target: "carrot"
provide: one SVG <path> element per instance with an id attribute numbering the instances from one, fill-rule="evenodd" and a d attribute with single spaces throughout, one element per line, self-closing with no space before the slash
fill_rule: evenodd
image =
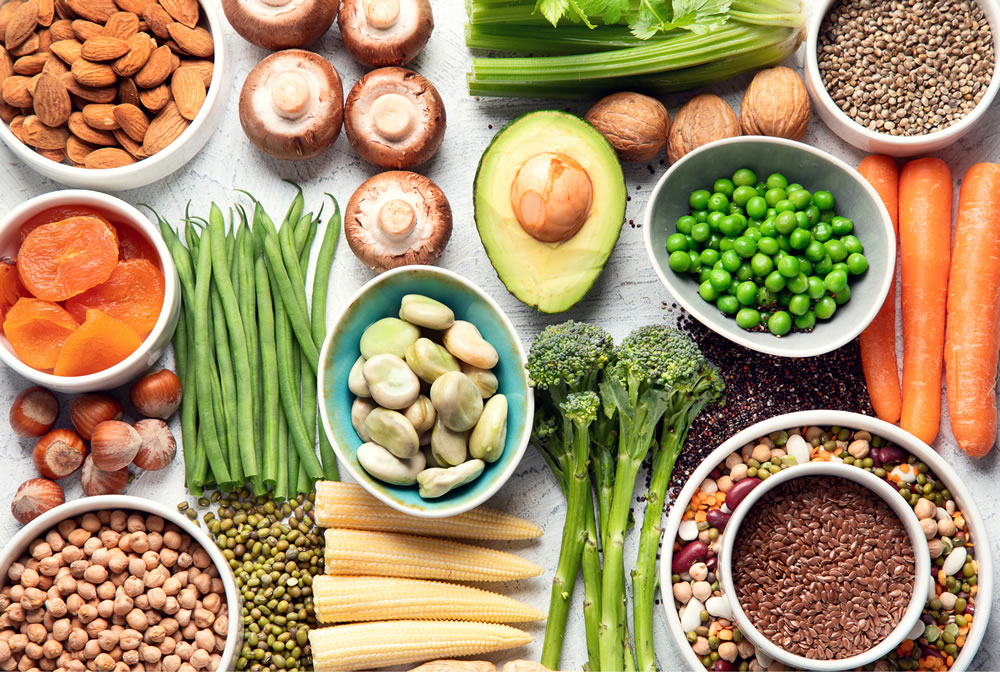
<path id="1" fill-rule="evenodd" d="M 1000 165 L 981 163 L 971 167 L 966 174 L 961 188 L 948 293 L 945 347 L 945 364 L 948 409 L 953 433 L 960 447 L 970 456 L 981 457 L 990 451 L 997 439 L 996 379 L 1000 341 L 1000 241 L 995 232 L 996 211 L 1000 204 Z"/>
<path id="2" fill-rule="evenodd" d="M 896 313 L 896 276 L 894 272 L 889 292 L 875 318 L 859 337 L 861 360 L 871 402 L 878 417 L 890 423 L 898 422 L 901 414 L 902 400 L 897 362 L 895 317 Z M 873 155 L 864 158 L 858 166 L 858 171 L 876 190 L 888 211 L 895 231 L 898 236 L 899 172 L 896 162 L 893 158 L 881 155 Z"/>
<path id="3" fill-rule="evenodd" d="M 899 188 L 899 225 L 901 260 L 901 301 L 903 332 L 903 358 L 901 427 L 926 443 L 931 443 L 937 436 L 940 424 L 942 389 L 942 373 L 950 247 L 953 183 L 950 169 L 941 159 L 924 158 L 908 162 L 902 169 Z"/>

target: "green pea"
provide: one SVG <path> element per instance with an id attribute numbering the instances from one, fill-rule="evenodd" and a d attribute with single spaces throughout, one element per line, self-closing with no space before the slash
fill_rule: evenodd
<path id="1" fill-rule="evenodd" d="M 671 253 L 675 251 L 683 251 L 687 249 L 687 239 L 685 235 L 680 233 L 670 235 L 667 239 L 666 244 L 667 251 Z"/>
<path id="2" fill-rule="evenodd" d="M 813 227 L 813 235 L 814 239 L 822 243 L 825 243 L 831 239 L 833 235 L 832 227 L 829 224 L 821 222 Z"/>
<path id="3" fill-rule="evenodd" d="M 763 277 L 769 274 L 773 269 L 773 263 L 772 258 L 759 252 L 751 258 L 751 268 L 754 274 L 759 277 Z"/>
<path id="4" fill-rule="evenodd" d="M 867 259 L 862 253 L 854 252 L 848 256 L 846 263 L 850 274 L 855 275 L 859 275 L 864 273 L 868 270 L 869 266 Z"/>
<path id="5" fill-rule="evenodd" d="M 716 180 L 713 186 L 713 191 L 717 193 L 722 193 L 729 197 L 731 197 L 735 188 L 734 182 L 726 178 L 721 178 L 723 179 Z"/>
<path id="6" fill-rule="evenodd" d="M 745 225 L 739 216 L 735 215 L 727 215 L 729 216 L 722 217 L 718 226 L 719 231 L 726 236 L 735 237 L 739 235 L 743 232 Z"/>
<path id="7" fill-rule="evenodd" d="M 757 191 L 752 186 L 746 185 L 741 185 L 736 187 L 731 196 L 732 200 L 732 203 L 740 207 L 744 207 L 748 204 L 750 200 L 757 197 Z"/>
<path id="8" fill-rule="evenodd" d="M 707 282 L 711 271 L 710 267 L 705 266 L 701 268 L 698 272 L 698 280 L 699 284 L 702 283 Z"/>
<path id="9" fill-rule="evenodd" d="M 707 216 L 706 220 L 713 232 L 717 232 L 721 231 L 721 223 L 726 216 L 723 212 L 712 211 Z"/>
<path id="10" fill-rule="evenodd" d="M 765 287 L 758 287 L 757 304 L 760 307 L 766 307 L 771 305 L 774 301 L 774 296 L 772 292 Z"/>
<path id="11" fill-rule="evenodd" d="M 859 239 L 854 234 L 850 234 L 845 236 L 841 237 L 841 241 L 849 253 L 863 253 L 863 246 Z"/>
<path id="12" fill-rule="evenodd" d="M 778 233 L 785 235 L 790 234 L 797 226 L 797 221 L 794 212 L 789 211 L 785 211 L 778 214 L 775 219 L 775 226 Z"/>
<path id="13" fill-rule="evenodd" d="M 712 195 L 713 194 L 705 190 L 699 190 L 692 192 L 689 198 L 689 204 L 692 210 L 697 211 L 703 211 L 708 210 L 708 202 Z"/>
<path id="14" fill-rule="evenodd" d="M 792 323 L 790 315 L 784 311 L 777 311 L 770 316 L 768 323 L 768 330 L 773 334 L 777 336 L 782 336 L 789 333 L 791 329 Z"/>
<path id="15" fill-rule="evenodd" d="M 835 204 L 835 200 L 832 192 L 821 190 L 814 193 L 812 199 L 813 204 L 822 211 L 834 209 Z"/>
<path id="16" fill-rule="evenodd" d="M 817 262 L 814 267 L 813 273 L 818 276 L 824 276 L 833 270 L 833 262 L 829 255 L 825 255 L 823 259 Z"/>
<path id="17" fill-rule="evenodd" d="M 813 329 L 816 323 L 816 315 L 812 310 L 808 310 L 803 315 L 795 316 L 794 323 L 797 328 L 803 330 L 809 330 Z"/>
<path id="18" fill-rule="evenodd" d="M 701 243 L 709 240 L 711 236 L 711 230 L 709 224 L 704 222 L 699 222 L 693 226 L 690 234 L 695 241 Z"/>
<path id="19" fill-rule="evenodd" d="M 743 233 L 743 235 L 755 242 L 759 241 L 763 236 L 758 226 L 750 225 Z"/>
<path id="20" fill-rule="evenodd" d="M 741 168 L 734 173 L 732 180 L 735 185 L 740 186 L 751 186 L 757 184 L 757 176 L 752 170 L 745 168 Z"/>
<path id="21" fill-rule="evenodd" d="M 735 315 L 740 308 L 740 304 L 734 295 L 726 295 L 720 296 L 716 303 L 718 309 L 723 313 L 727 315 Z"/>
<path id="22" fill-rule="evenodd" d="M 787 211 L 793 212 L 796 210 L 793 202 L 789 199 L 785 198 L 775 204 L 774 207 L 777 213 L 780 214 Z"/>
<path id="23" fill-rule="evenodd" d="M 757 247 L 759 252 L 765 255 L 774 255 L 778 252 L 779 247 L 776 239 L 765 235 L 764 237 L 757 241 Z"/>
<path id="24" fill-rule="evenodd" d="M 761 223 L 760 228 L 762 236 L 767 237 L 774 237 L 777 233 L 777 232 L 773 216 L 772 218 L 767 219 Z"/>
<path id="25" fill-rule="evenodd" d="M 701 263 L 707 266 L 711 267 L 720 260 L 720 253 L 716 250 L 709 248 L 701 251 L 700 256 Z"/>
<path id="26" fill-rule="evenodd" d="M 800 266 L 800 272 L 808 276 L 813 273 L 813 264 L 803 255 L 798 255 L 796 258 L 798 259 Z"/>
<path id="27" fill-rule="evenodd" d="M 755 277 L 749 263 L 743 261 L 737 270 L 735 278 L 740 282 L 748 281 Z"/>
<path id="28" fill-rule="evenodd" d="M 786 283 L 786 279 L 779 271 L 775 270 L 768 274 L 765 280 L 765 286 L 770 292 L 777 293 L 784 289 Z"/>
<path id="29" fill-rule="evenodd" d="M 753 282 L 748 280 L 740 283 L 736 289 L 735 296 L 739 303 L 745 306 L 753 305 L 756 301 L 758 289 L 757 285 Z"/>
<path id="30" fill-rule="evenodd" d="M 845 287 L 847 286 L 847 274 L 837 268 L 828 274 L 827 275 L 824 280 L 824 284 L 827 290 L 832 293 L 837 293 Z"/>
<path id="31" fill-rule="evenodd" d="M 838 306 L 846 304 L 851 299 L 851 291 L 849 286 L 846 286 L 832 296 Z M 933 489 L 932 485 L 928 484 L 930 487 L 931 492 Z M 925 492 L 928 492 L 925 488 Z"/>
<path id="32" fill-rule="evenodd" d="M 746 329 L 752 329 L 759 326 L 761 317 L 759 312 L 755 309 L 751 308 L 741 308 L 736 315 L 736 321 L 739 327 Z"/>
<path id="33" fill-rule="evenodd" d="M 788 189 L 786 191 L 788 199 L 796 211 L 802 211 L 808 207 L 811 203 L 812 196 L 809 192 L 803 189 L 794 190 Z"/>
<path id="34" fill-rule="evenodd" d="M 671 253 L 668 259 L 669 266 L 674 272 L 683 273 L 690 271 L 691 261 L 690 257 L 686 251 L 677 250 Z"/>
<path id="35" fill-rule="evenodd" d="M 752 218 L 760 220 L 766 216 L 767 210 L 767 203 L 765 199 L 759 196 L 758 197 L 754 191 L 754 195 L 746 201 L 745 206 L 748 215 Z"/>
<path id="36" fill-rule="evenodd" d="M 808 230 L 810 226 L 809 218 L 804 211 L 798 211 L 794 214 L 796 215 L 797 227 Z"/>
<path id="37" fill-rule="evenodd" d="M 778 304 L 783 307 L 787 307 L 793 295 L 787 288 L 778 294 Z"/>
<path id="38" fill-rule="evenodd" d="M 694 251 L 687 251 L 690 259 L 689 271 L 693 273 L 699 272 L 702 268 L 702 262 L 701 255 Z"/>
<path id="39" fill-rule="evenodd" d="M 816 276 L 809 276 L 807 279 L 807 288 L 806 292 L 810 299 L 817 300 L 826 295 L 827 291 L 823 280 Z"/>
<path id="40" fill-rule="evenodd" d="M 747 237 L 741 236 L 734 241 L 733 250 L 742 258 L 750 258 L 757 252 L 758 246 L 754 241 Z"/>
<path id="41" fill-rule="evenodd" d="M 709 198 L 707 205 L 709 211 L 723 212 L 724 213 L 728 211 L 730 204 L 728 197 L 724 194 L 716 192 L 712 194 Z"/>
<path id="42" fill-rule="evenodd" d="M 844 236 L 850 234 L 853 230 L 853 222 L 847 218 L 839 216 L 835 216 L 831 223 L 834 236 Z"/>
<path id="43" fill-rule="evenodd" d="M 826 250 L 823 244 L 814 238 L 812 239 L 806 247 L 804 251 L 804 256 L 812 262 L 820 262 L 826 255 Z"/>
<path id="44" fill-rule="evenodd" d="M 731 274 L 723 268 L 724 269 L 714 269 L 710 272 L 709 281 L 712 287 L 720 293 L 728 289 L 731 284 L 732 280 Z"/>
<path id="45" fill-rule="evenodd" d="M 810 205 L 805 210 L 807 217 L 810 226 L 817 224 L 819 221 L 820 216 L 820 212 L 818 208 L 814 205 Z"/>
<path id="46" fill-rule="evenodd" d="M 786 289 L 794 294 L 802 294 L 806 292 L 808 288 L 808 283 L 806 275 L 800 272 L 796 277 L 787 279 L 786 284 Z"/>
<path id="47" fill-rule="evenodd" d="M 809 231 L 803 228 L 796 227 L 789 236 L 789 242 L 791 247 L 796 250 L 805 250 L 812 241 L 812 237 Z"/>
<path id="48" fill-rule="evenodd" d="M 766 179 L 766 187 L 769 189 L 781 189 L 783 190 L 789 186 L 789 182 L 785 176 L 779 173 L 771 173 Z"/>
<path id="49" fill-rule="evenodd" d="M 798 275 L 800 271 L 800 265 L 798 259 L 789 255 L 780 258 L 777 263 L 777 269 L 781 276 L 788 278 L 794 277 Z"/>
<path id="50" fill-rule="evenodd" d="M 844 260 L 849 255 L 844 245 L 838 240 L 832 239 L 824 242 L 824 247 L 834 263 Z"/>
<path id="51" fill-rule="evenodd" d="M 723 269 L 724 269 L 730 273 L 735 273 L 738 269 L 741 263 L 740 256 L 733 250 L 727 250 L 721 254 L 720 261 Z"/>
<path id="52" fill-rule="evenodd" d="M 775 208 L 777 203 L 786 199 L 787 196 L 785 190 L 781 188 L 769 188 L 764 195 L 765 200 L 770 207 Z"/>
<path id="53" fill-rule="evenodd" d="M 693 210 L 690 216 L 694 217 L 696 222 L 702 222 L 707 221 L 708 211 L 704 209 L 699 210 Z"/>
<path id="54" fill-rule="evenodd" d="M 717 248 L 721 251 L 725 251 L 732 250 L 733 244 L 734 239 L 729 237 L 722 237 L 718 239 Z"/>
<path id="55" fill-rule="evenodd" d="M 837 303 L 832 297 L 826 296 L 817 301 L 814 307 L 814 311 L 818 319 L 827 320 L 833 316 L 837 308 Z"/>
<path id="56" fill-rule="evenodd" d="M 678 219 L 676 226 L 678 232 L 685 235 L 690 234 L 692 228 L 697 221 L 693 216 L 687 215 L 689 216 L 684 216 Z"/>
<path id="57" fill-rule="evenodd" d="M 795 316 L 800 316 L 805 314 L 809 310 L 811 302 L 808 296 L 804 294 L 796 294 L 790 300 L 788 308 L 790 313 Z"/>

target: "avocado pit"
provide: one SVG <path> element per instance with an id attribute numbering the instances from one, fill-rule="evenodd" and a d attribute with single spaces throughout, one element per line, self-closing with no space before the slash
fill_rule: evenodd
<path id="1" fill-rule="evenodd" d="M 530 158 L 520 167 L 511 187 L 511 202 L 516 219 L 525 232 L 537 240 L 552 243 L 562 242 L 570 239 L 581 229 L 590 213 L 593 201 L 593 186 L 589 175 L 582 165 L 570 156 L 560 153 L 542 152 Z"/>

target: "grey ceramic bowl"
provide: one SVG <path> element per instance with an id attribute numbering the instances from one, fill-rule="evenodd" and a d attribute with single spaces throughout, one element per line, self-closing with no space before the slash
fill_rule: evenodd
<path id="1" fill-rule="evenodd" d="M 678 303 L 708 328 L 736 343 L 757 351 L 784 357 L 802 357 L 819 355 L 836 349 L 854 339 L 875 317 L 892 284 L 896 253 L 895 235 L 889 215 L 876 192 L 858 172 L 845 163 L 814 147 L 785 139 L 756 136 L 746 136 L 716 141 L 695 150 L 670 167 L 653 190 L 643 224 L 647 252 L 655 272 Z M 852 298 L 827 321 L 819 321 L 811 333 L 792 333 L 779 338 L 767 332 L 749 332 L 739 327 L 734 318 L 725 315 L 699 295 L 697 279 L 687 274 L 677 274 L 669 268 L 666 238 L 676 230 L 677 219 L 689 213 L 688 196 L 697 189 L 710 189 L 715 180 L 732 174 L 740 168 L 750 168 L 761 178 L 780 171 L 792 182 L 800 183 L 810 191 L 827 190 L 835 194 L 837 214 L 852 219 L 870 265 L 863 277 L 851 279 Z"/>

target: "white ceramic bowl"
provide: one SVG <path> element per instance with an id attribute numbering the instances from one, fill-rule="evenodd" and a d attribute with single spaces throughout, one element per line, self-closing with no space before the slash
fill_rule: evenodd
<path id="1" fill-rule="evenodd" d="M 993 558 L 984 520 L 970 491 L 957 473 L 934 449 L 898 427 L 866 415 L 834 410 L 808 410 L 777 416 L 755 424 L 738 433 L 723 443 L 706 458 L 693 473 L 671 506 L 666 522 L 660 558 L 660 587 L 671 587 L 673 547 L 684 512 L 700 485 L 719 464 L 723 463 L 728 455 L 739 450 L 747 443 L 776 431 L 808 426 L 837 426 L 870 432 L 913 454 L 941 479 L 951 492 L 958 507 L 964 514 L 977 549 L 979 591 L 976 598 L 976 618 L 966 638 L 966 644 L 955 659 L 951 670 L 963 671 L 969 668 L 989 628 L 989 616 L 994 594 Z M 693 651 L 682 629 L 672 594 L 668 590 L 661 595 L 669 631 L 689 670 L 705 671 L 701 659 Z"/>
<path id="2" fill-rule="evenodd" d="M 815 462 L 783 470 L 755 487 L 734 511 L 727 525 L 719 558 L 720 585 L 726 588 L 726 597 L 741 632 L 758 648 L 774 659 L 798 669 L 820 671 L 839 671 L 860 668 L 888 654 L 902 642 L 920 619 L 928 595 L 930 580 L 930 559 L 926 538 L 914 511 L 891 485 L 871 473 L 843 463 Z M 835 477 L 852 481 L 862 486 L 884 501 L 900 519 L 912 544 L 915 559 L 914 576 L 911 599 L 903 616 L 891 633 L 874 647 L 856 656 L 835 660 L 815 660 L 788 652 L 771 641 L 758 631 L 746 614 L 736 595 L 732 571 L 734 545 L 744 519 L 764 496 L 782 484 L 792 480 L 811 477 Z"/>
<path id="3" fill-rule="evenodd" d="M 34 384 L 65 393 L 80 393 L 111 389 L 125 384 L 139 377 L 158 360 L 171 340 L 180 315 L 180 287 L 175 265 L 157 228 L 136 208 L 118 198 L 101 193 L 81 190 L 63 190 L 42 195 L 29 200 L 10 211 L 0 221 L 0 254 L 13 257 L 19 245 L 18 227 L 26 220 L 38 213 L 57 206 L 80 205 L 91 206 L 107 212 L 133 226 L 155 249 L 165 281 L 164 303 L 159 316 L 152 330 L 136 351 L 117 364 L 103 371 L 83 376 L 66 377 L 42 372 L 30 367 L 16 357 L 6 337 L 0 336 L 0 361 Z"/>
<path id="4" fill-rule="evenodd" d="M 1000 68 L 995 61 L 993 76 L 979 104 L 966 116 L 951 126 L 936 132 L 919 136 L 896 136 L 872 131 L 856 122 L 838 107 L 824 85 L 819 71 L 817 51 L 821 26 L 827 13 L 837 0 L 811 0 L 810 17 L 808 22 L 804 73 L 806 86 L 817 112 L 826 125 L 843 140 L 866 152 L 902 157 L 934 153 L 949 147 L 972 129 L 985 114 L 992 104 L 1000 88 Z M 1000 5 L 994 0 L 978 0 L 990 24 L 994 41 L 994 55 L 1000 54 Z"/>
<path id="5" fill-rule="evenodd" d="M 0 551 L 0 586 L 6 584 L 8 568 L 27 551 L 29 544 L 56 526 L 65 519 L 103 510 L 131 510 L 156 515 L 177 526 L 207 551 L 213 563 L 219 570 L 219 575 L 224 585 L 229 623 L 225 646 L 218 671 L 235 671 L 234 664 L 238 646 L 242 641 L 242 615 L 241 598 L 228 563 L 209 536 L 175 509 L 162 505 L 155 501 L 124 495 L 106 495 L 81 498 L 66 503 L 46 512 L 24 526 Z"/>
<path id="6" fill-rule="evenodd" d="M 72 187 L 112 192 L 138 188 L 159 180 L 174 172 L 190 161 L 201 149 L 219 124 L 225 112 L 230 84 L 224 37 L 224 23 L 220 18 L 218 2 L 200 1 L 201 9 L 214 40 L 215 51 L 213 76 L 200 112 L 185 131 L 167 147 L 151 157 L 123 167 L 102 170 L 78 168 L 69 164 L 55 162 L 43 157 L 17 139 L 6 124 L 0 122 L 0 137 L 19 161 L 51 180 Z"/>

